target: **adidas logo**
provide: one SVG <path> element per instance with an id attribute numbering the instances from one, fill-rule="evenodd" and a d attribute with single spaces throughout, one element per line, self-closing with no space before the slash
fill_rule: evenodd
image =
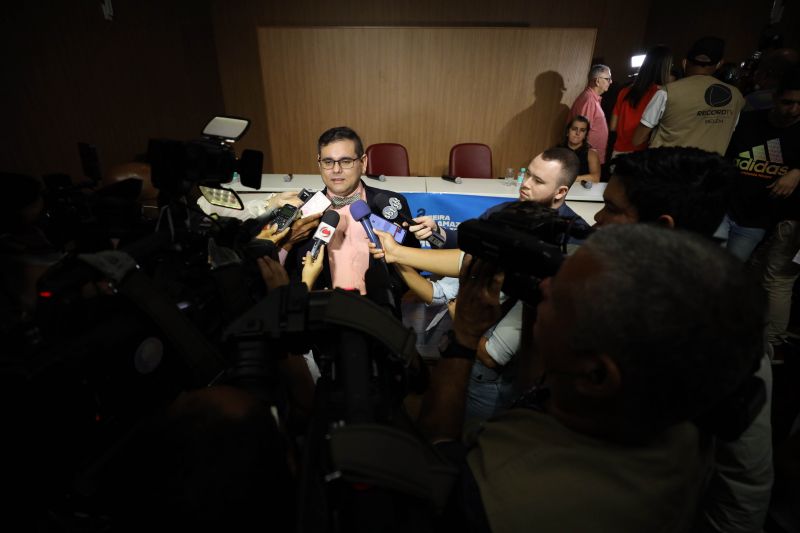
<path id="1" fill-rule="evenodd" d="M 765 145 L 754 146 L 750 151 L 746 151 L 739 153 L 736 159 L 736 166 L 742 171 L 765 177 L 783 176 L 788 171 L 788 167 L 784 165 L 779 139 L 775 138 L 767 141 Z"/>

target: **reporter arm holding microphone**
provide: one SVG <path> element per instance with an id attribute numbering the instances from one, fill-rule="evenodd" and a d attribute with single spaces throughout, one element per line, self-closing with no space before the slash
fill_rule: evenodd
<path id="1" fill-rule="evenodd" d="M 377 248 L 373 243 L 369 243 L 370 252 L 375 259 L 384 259 L 388 264 L 396 263 L 409 266 L 418 270 L 431 272 L 439 275 L 455 277 L 459 276 L 459 266 L 462 252 L 458 249 L 430 249 L 412 248 L 398 244 L 389 234 L 378 230 L 374 230 L 375 235 L 380 239 L 381 249 Z"/>
<path id="2" fill-rule="evenodd" d="M 407 226 L 409 231 L 419 240 L 428 240 L 432 234 L 438 235 L 444 242 L 442 249 L 453 249 L 457 248 L 457 235 L 456 231 L 440 227 L 431 216 L 419 216 L 412 220 L 418 224 L 412 225 L 404 222 L 402 226 Z"/>

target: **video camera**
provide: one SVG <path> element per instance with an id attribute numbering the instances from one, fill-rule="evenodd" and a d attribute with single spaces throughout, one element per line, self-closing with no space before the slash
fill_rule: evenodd
<path id="1" fill-rule="evenodd" d="M 347 421 L 362 421 L 391 418 L 389 404 L 396 409 L 409 388 L 420 392 L 426 387 L 424 368 L 420 367 L 414 331 L 406 327 L 389 311 L 357 293 L 341 290 L 309 292 L 305 285 L 301 283 L 277 288 L 231 323 L 223 335 L 226 350 L 234 360 L 224 379 L 236 381 L 252 381 L 252 376 L 261 374 L 268 361 L 285 357 L 286 353 L 302 354 L 314 349 L 323 379 L 330 379 L 341 394 L 342 410 L 336 415 Z M 365 402 L 369 397 L 376 402 L 373 407 L 384 414 L 375 413 Z M 356 390 L 365 392 L 357 400 L 349 396 Z M 327 410 L 340 403 L 335 401 L 326 405 Z M 377 383 L 368 383 L 376 379 L 381 382 L 379 388 Z M 343 336 L 343 331 L 353 334 Z"/>
<path id="2" fill-rule="evenodd" d="M 505 271 L 503 292 L 533 305 L 537 305 L 539 298 L 538 284 L 541 280 L 556 273 L 566 254 L 566 244 L 570 237 L 584 239 L 591 233 L 592 229 L 576 226 L 575 219 L 559 216 L 556 210 L 544 207 L 534 202 L 515 202 L 484 219 L 472 219 L 459 224 L 458 245 L 460 249 L 476 257 L 495 263 Z"/>
<path id="3" fill-rule="evenodd" d="M 195 184 L 199 186 L 202 194 L 210 203 L 236 209 L 243 209 L 242 203 L 234 191 L 220 187 L 222 183 L 230 183 L 234 178 L 234 173 L 238 174 L 242 185 L 255 189 L 259 189 L 263 162 L 263 153 L 255 150 L 244 150 L 238 160 L 231 145 L 241 138 L 249 128 L 250 121 L 244 118 L 229 116 L 214 116 L 202 131 L 202 138 L 189 141 L 182 141 L 162 139 L 153 139 L 149 141 L 147 159 L 151 166 L 152 183 L 168 201 L 185 194 Z"/>

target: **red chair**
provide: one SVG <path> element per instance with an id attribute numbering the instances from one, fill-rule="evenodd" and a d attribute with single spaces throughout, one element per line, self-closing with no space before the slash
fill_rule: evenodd
<path id="1" fill-rule="evenodd" d="M 403 145 L 395 143 L 379 143 L 368 146 L 366 152 L 368 159 L 366 174 L 371 175 L 402 176 L 410 176 L 408 157 L 407 150 Z"/>
<path id="2" fill-rule="evenodd" d="M 462 143 L 456 145 L 451 148 L 449 160 L 449 175 L 457 177 L 468 178 L 492 178 L 492 159 L 491 150 L 488 145 L 477 143 Z"/>

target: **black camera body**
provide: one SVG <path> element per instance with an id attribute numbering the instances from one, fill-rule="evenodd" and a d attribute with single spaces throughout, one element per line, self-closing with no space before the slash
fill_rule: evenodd
<path id="1" fill-rule="evenodd" d="M 148 144 L 148 152 L 147 159 L 151 166 L 151 174 L 153 185 L 165 195 L 172 197 L 179 196 L 186 193 L 193 184 L 201 184 L 215 187 L 233 180 L 235 172 L 239 174 L 242 185 L 255 189 L 259 189 L 263 162 L 263 153 L 255 150 L 244 150 L 238 159 L 232 147 L 234 142 L 242 137 L 249 127 L 249 120 L 237 117 L 217 116 L 208 123 L 202 133 L 202 138 L 188 141 L 182 141 L 166 139 L 151 139 Z"/>
<path id="2" fill-rule="evenodd" d="M 460 249 L 474 256 L 496 264 L 505 271 L 503 292 L 535 306 L 539 299 L 538 285 L 541 280 L 556 273 L 566 254 L 566 244 L 569 237 L 584 238 L 592 231 L 574 226 L 574 219 L 560 216 L 556 210 L 544 207 L 534 202 L 515 202 L 490 215 L 485 219 L 473 219 L 460 223 L 458 233 L 458 245 Z"/>

